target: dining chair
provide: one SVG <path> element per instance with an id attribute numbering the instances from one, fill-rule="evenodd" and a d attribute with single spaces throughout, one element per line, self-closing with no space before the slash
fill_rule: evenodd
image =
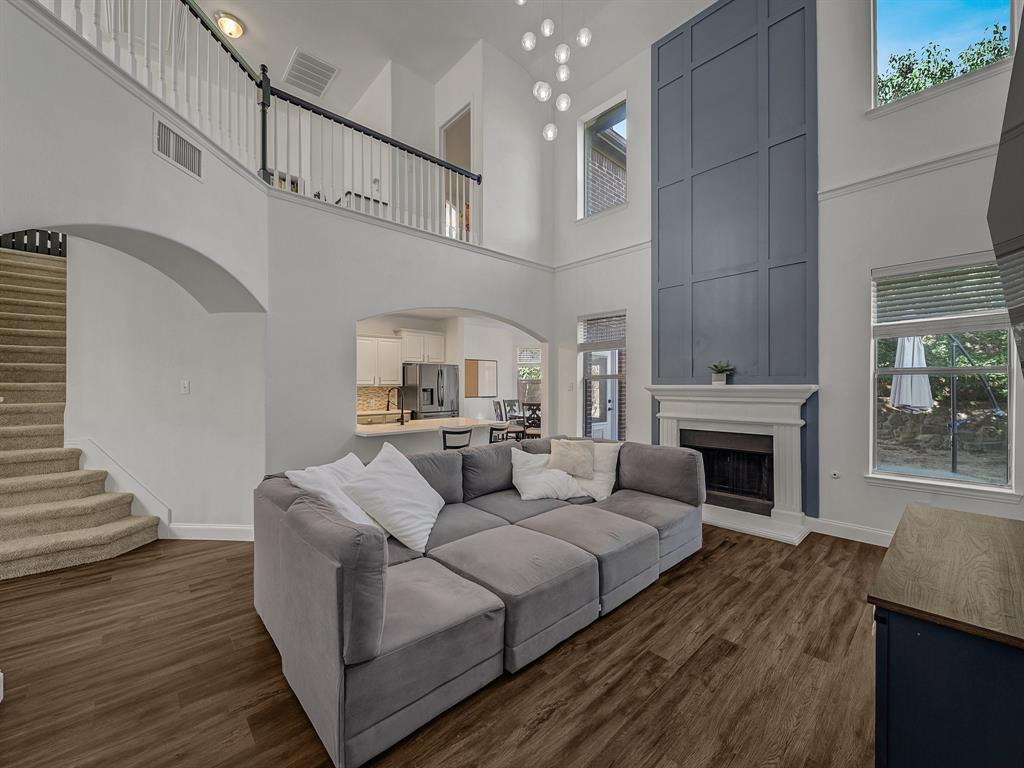
<path id="1" fill-rule="evenodd" d="M 503 426 L 490 426 L 489 443 L 492 444 L 507 441 L 509 436 L 509 430 L 507 425 Z"/>
<path id="2" fill-rule="evenodd" d="M 464 448 L 470 446 L 472 439 L 472 428 L 462 429 L 453 429 L 441 428 L 443 450 L 451 450 Z"/>
<path id="3" fill-rule="evenodd" d="M 542 433 L 541 403 L 523 403 L 523 414 L 524 438 L 539 438 Z"/>
<path id="4" fill-rule="evenodd" d="M 504 404 L 505 420 L 510 421 L 522 419 L 522 412 L 520 403 L 518 399 L 507 399 L 503 401 Z"/>
<path id="5" fill-rule="evenodd" d="M 502 404 L 500 400 L 493 400 L 492 403 L 494 410 L 494 417 L 496 421 L 506 421 Z"/>

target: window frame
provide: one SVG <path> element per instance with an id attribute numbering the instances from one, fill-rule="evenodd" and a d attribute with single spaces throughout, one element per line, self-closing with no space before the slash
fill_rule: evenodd
<path id="1" fill-rule="evenodd" d="M 628 135 L 627 138 L 626 193 L 624 202 L 589 215 L 586 212 L 586 196 L 587 124 L 597 117 L 621 104 L 625 106 L 627 121 L 629 113 L 629 101 L 627 92 L 623 91 L 599 104 L 578 118 L 576 128 L 576 154 L 577 158 L 576 179 L 576 219 L 577 223 L 587 222 L 611 213 L 624 210 L 629 203 L 630 197 Z"/>
<path id="2" fill-rule="evenodd" d="M 521 403 L 528 402 L 541 402 L 541 400 L 533 401 L 524 400 L 521 395 L 521 386 L 523 382 L 537 383 L 543 394 L 544 370 L 543 359 L 544 361 L 543 348 L 540 344 L 535 345 L 518 345 L 516 348 L 516 381 L 517 397 Z M 521 362 L 521 351 L 525 349 L 536 349 L 538 354 L 538 362 L 534 363 L 525 363 Z M 539 375 L 537 379 L 524 379 L 520 377 L 520 369 L 524 367 L 533 368 L 538 369 Z"/>
<path id="3" fill-rule="evenodd" d="M 584 408 L 586 401 L 586 388 L 591 383 L 605 381 L 616 381 L 628 397 L 627 369 L 629 360 L 627 346 L 628 324 L 628 314 L 626 310 L 618 310 L 577 317 L 577 336 L 579 340 L 579 327 L 589 321 L 610 318 L 622 317 L 625 328 L 622 339 L 597 342 L 577 342 L 578 393 L 577 402 L 578 433 L 584 437 L 589 437 L 585 432 Z M 617 374 L 588 374 L 583 363 L 587 352 L 622 351 L 627 353 L 625 362 L 619 362 Z M 627 427 L 628 409 L 625 399 L 623 399 L 621 411 L 622 417 L 622 434 L 617 435 L 616 440 L 623 443 L 626 439 L 625 431 Z"/>
<path id="4" fill-rule="evenodd" d="M 865 476 L 871 482 L 881 485 L 898 485 L 943 491 L 973 493 L 983 498 L 1016 495 L 1015 449 L 1018 373 L 1021 369 L 1012 328 L 1006 310 L 971 315 L 938 317 L 921 320 L 881 323 L 875 323 L 875 285 L 880 278 L 906 276 L 994 261 L 994 254 L 990 252 L 979 258 L 975 253 L 963 258 L 959 256 L 872 270 L 870 276 L 871 311 L 869 316 L 868 457 L 868 471 Z M 879 369 L 877 357 L 877 339 L 882 338 L 898 338 L 902 336 L 949 335 L 973 330 L 1006 330 L 1008 350 L 1006 371 L 1007 383 L 1007 479 L 1005 484 L 986 483 L 880 470 L 877 464 L 877 415 L 879 375 L 895 375 L 904 369 L 891 368 Z M 959 369 L 935 367 L 912 369 L 916 372 L 929 371 L 928 375 L 973 375 L 982 375 L 986 372 L 998 374 L 1002 371 L 984 371 L 979 374 L 976 368 L 965 366 Z M 964 326 L 959 330 L 950 330 L 961 319 Z"/>
<path id="5" fill-rule="evenodd" d="M 890 102 L 882 103 L 878 102 L 878 35 L 877 31 L 878 17 L 877 0 L 870 0 L 870 49 L 869 114 L 887 112 L 927 99 L 997 73 L 1003 68 L 1010 68 L 1015 57 L 1018 38 L 1021 15 L 1024 10 L 1024 0 L 1004 0 L 1010 5 L 1009 35 L 1010 45 L 1010 55 L 976 70 L 957 76 L 938 84 Z"/>

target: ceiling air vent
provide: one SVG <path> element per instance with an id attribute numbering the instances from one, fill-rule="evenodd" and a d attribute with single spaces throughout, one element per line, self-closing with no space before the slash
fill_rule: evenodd
<path id="1" fill-rule="evenodd" d="M 333 65 L 296 48 L 292 55 L 283 77 L 284 82 L 308 92 L 317 96 L 322 96 L 338 72 L 338 68 Z"/>
<path id="2" fill-rule="evenodd" d="M 155 152 L 197 178 L 202 178 L 202 150 L 196 145 L 189 141 L 161 120 L 156 120 Z"/>

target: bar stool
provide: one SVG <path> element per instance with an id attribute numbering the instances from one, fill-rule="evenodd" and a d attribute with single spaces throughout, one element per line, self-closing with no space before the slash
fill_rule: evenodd
<path id="1" fill-rule="evenodd" d="M 493 444 L 495 443 L 507 441 L 509 436 L 508 431 L 508 425 L 502 426 L 492 426 L 489 428 L 490 432 L 489 437 L 489 443 Z"/>
<path id="2" fill-rule="evenodd" d="M 467 447 L 471 444 L 473 428 L 459 429 L 450 429 L 442 428 L 441 431 L 443 450 L 453 450 Z"/>

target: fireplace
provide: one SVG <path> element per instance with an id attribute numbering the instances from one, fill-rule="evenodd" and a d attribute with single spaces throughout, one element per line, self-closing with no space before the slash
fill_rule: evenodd
<path id="1" fill-rule="evenodd" d="M 679 429 L 679 445 L 699 450 L 703 456 L 708 503 L 741 511 L 770 516 L 774 505 L 773 440 L 771 435 L 687 429 Z"/>

